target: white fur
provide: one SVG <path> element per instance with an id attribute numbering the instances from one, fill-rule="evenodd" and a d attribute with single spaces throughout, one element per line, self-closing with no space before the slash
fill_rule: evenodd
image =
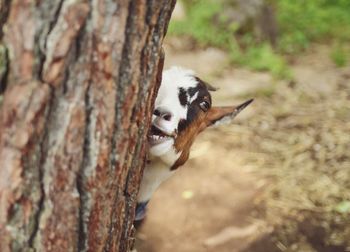
<path id="1" fill-rule="evenodd" d="M 190 70 L 185 69 L 178 67 L 173 67 L 163 72 L 162 81 L 155 103 L 155 109 L 159 108 L 163 108 L 168 111 L 171 111 L 172 117 L 170 121 L 167 121 L 159 117 L 153 116 L 152 119 L 152 123 L 165 132 L 169 134 L 173 134 L 176 130 L 179 122 L 182 119 L 186 119 L 187 113 L 188 108 L 181 105 L 178 97 L 179 89 L 182 88 L 186 90 L 191 87 L 194 87 L 198 84 L 194 77 L 194 72 Z M 155 155 L 155 151 L 151 149 L 151 150 Z M 170 145 L 166 145 L 168 149 Z"/>
<path id="2" fill-rule="evenodd" d="M 229 116 L 225 116 L 219 120 L 218 120 L 210 127 L 215 127 L 223 125 L 227 125 L 231 124 L 235 117 L 236 116 L 227 115 Z"/>
<path id="3" fill-rule="evenodd" d="M 175 139 L 171 138 L 160 144 L 155 145 L 150 148 L 149 153 L 154 156 L 161 156 L 166 155 L 167 152 L 171 152 L 175 153 L 175 150 L 172 150 L 172 148 L 174 144 L 174 140 Z"/>
<path id="4" fill-rule="evenodd" d="M 172 147 L 171 150 L 164 154 L 160 157 L 155 157 L 151 155 L 151 159 L 150 163 L 146 165 L 140 187 L 138 198 L 138 202 L 146 202 L 150 200 L 153 194 L 162 182 L 169 178 L 175 171 L 171 171 L 170 168 L 179 157 L 182 153 L 175 153 L 175 151 Z"/>
<path id="5" fill-rule="evenodd" d="M 191 103 L 198 98 L 199 91 L 197 91 L 190 100 L 190 104 Z"/>
<path id="6" fill-rule="evenodd" d="M 146 166 L 143 176 L 143 178 L 140 187 L 138 198 L 138 202 L 146 202 L 150 200 L 153 194 L 162 182 L 169 178 L 172 174 L 174 172 L 170 171 L 170 170 L 168 166 L 161 162 L 158 162 L 154 163 L 150 166 Z"/>
<path id="7" fill-rule="evenodd" d="M 176 132 L 180 119 L 186 119 L 188 107 L 181 105 L 178 96 L 180 87 L 186 90 L 192 87 L 196 87 L 197 83 L 194 77 L 194 71 L 189 70 L 178 67 L 173 67 L 163 72 L 162 81 L 155 103 L 155 109 L 162 108 L 172 113 L 172 117 L 170 121 L 165 120 L 158 116 L 153 115 L 152 120 L 152 124 L 168 134 L 172 134 Z M 177 153 L 174 147 L 174 138 L 169 138 L 169 139 L 159 144 L 151 146 L 150 151 L 150 163 L 146 165 L 138 196 L 138 202 L 145 202 L 149 200 L 154 192 L 159 186 L 164 181 L 174 173 L 170 169 L 177 159 L 180 157 L 181 153 Z M 193 97 L 198 97 L 198 94 Z"/>

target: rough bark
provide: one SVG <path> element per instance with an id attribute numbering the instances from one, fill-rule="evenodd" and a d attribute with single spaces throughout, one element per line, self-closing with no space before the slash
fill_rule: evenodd
<path id="1" fill-rule="evenodd" d="M 5 75 L 1 78 L 0 131 L 0 252 L 13 251 L 128 251 L 132 242 L 132 225 L 137 193 L 146 154 L 146 137 L 156 90 L 162 68 L 161 46 L 175 0 L 11 0 L 0 0 L 0 35 L 7 59 Z"/>

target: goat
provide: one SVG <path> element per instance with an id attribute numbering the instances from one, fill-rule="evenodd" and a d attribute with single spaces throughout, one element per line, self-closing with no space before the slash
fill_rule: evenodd
<path id="1" fill-rule="evenodd" d="M 148 137 L 149 147 L 149 159 L 146 165 L 140 187 L 135 216 L 135 226 L 139 226 L 144 218 L 146 213 L 146 207 L 153 194 L 163 181 L 167 179 L 181 166 L 188 160 L 189 156 L 190 148 L 198 134 L 210 126 L 222 123 L 229 123 L 241 111 L 251 103 L 253 99 L 249 100 L 238 106 L 220 107 L 212 107 L 212 99 L 209 91 L 216 91 L 214 87 L 195 76 L 193 71 L 177 67 L 173 67 L 163 72 L 161 85 L 158 92 L 155 103 L 155 108 L 152 117 L 152 125 Z"/>

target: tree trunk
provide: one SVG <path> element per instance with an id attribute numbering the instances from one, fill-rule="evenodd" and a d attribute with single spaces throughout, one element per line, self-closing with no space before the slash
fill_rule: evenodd
<path id="1" fill-rule="evenodd" d="M 156 90 L 159 83 L 162 69 L 161 44 L 176 0 L 0 0 L 0 36 L 1 40 L 0 51 L 0 75 L 0 252 L 15 251 L 128 251 L 132 242 L 132 226 L 137 194 L 146 154 L 146 137 Z"/>

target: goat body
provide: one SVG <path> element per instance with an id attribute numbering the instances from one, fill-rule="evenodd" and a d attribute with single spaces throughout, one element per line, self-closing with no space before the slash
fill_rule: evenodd
<path id="1" fill-rule="evenodd" d="M 216 91 L 213 87 L 199 78 L 195 76 L 193 71 L 177 67 L 173 67 L 168 70 L 163 72 L 162 81 L 155 103 L 155 107 L 152 119 L 152 124 L 148 139 L 150 147 L 149 154 L 149 160 L 145 168 L 139 191 L 135 220 L 140 221 L 145 217 L 146 207 L 153 194 L 163 181 L 169 178 L 175 171 L 179 167 L 185 163 L 189 157 L 190 148 L 194 141 L 196 136 L 209 126 L 216 125 L 223 123 L 230 123 L 236 115 L 252 102 L 252 99 L 238 106 L 218 107 L 212 107 L 212 102 L 210 91 Z"/>

